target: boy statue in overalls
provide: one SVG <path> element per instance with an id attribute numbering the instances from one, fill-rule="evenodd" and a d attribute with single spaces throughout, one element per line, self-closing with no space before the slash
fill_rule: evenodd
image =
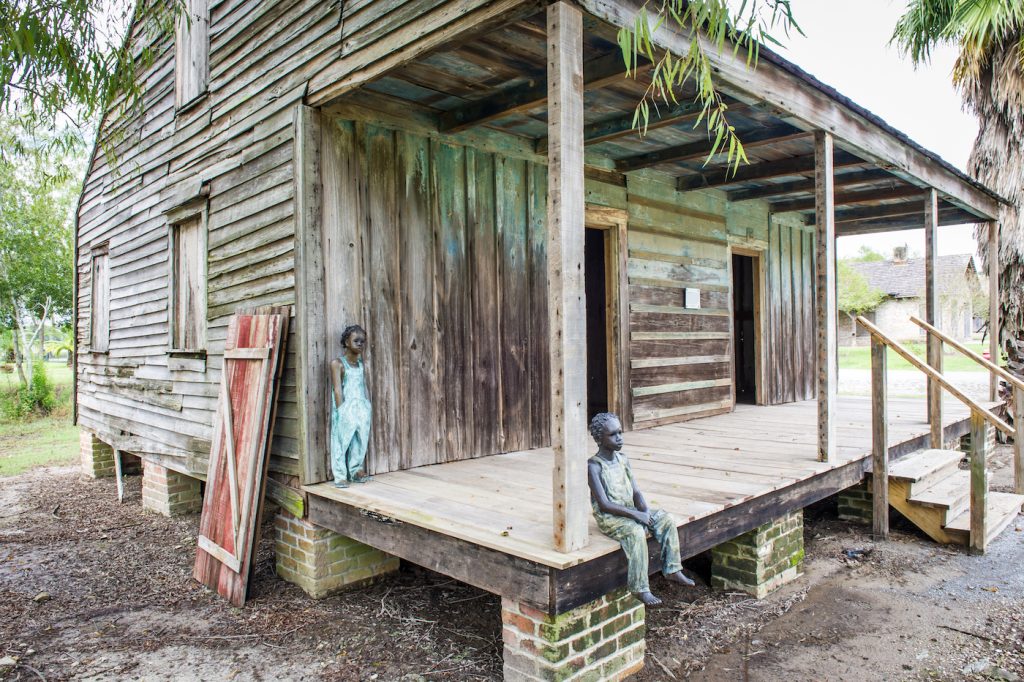
<path id="1" fill-rule="evenodd" d="M 601 531 L 619 542 L 627 558 L 628 568 L 628 588 L 644 605 L 657 606 L 662 601 L 650 592 L 648 567 L 647 532 L 651 531 L 662 547 L 662 572 L 668 579 L 690 587 L 695 583 L 682 573 L 678 535 L 675 522 L 669 514 L 659 509 L 651 510 L 636 483 L 627 458 L 620 451 L 623 446 L 623 434 L 620 419 L 612 413 L 601 413 L 594 416 L 590 424 L 590 432 L 599 447 L 597 454 L 588 460 L 588 477 L 594 516 Z"/>

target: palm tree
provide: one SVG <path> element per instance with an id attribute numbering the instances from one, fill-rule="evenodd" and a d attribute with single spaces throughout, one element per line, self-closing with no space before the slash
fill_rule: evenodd
<path id="1" fill-rule="evenodd" d="M 942 44 L 958 45 L 960 52 L 953 71 L 953 79 L 966 107 L 974 111 L 979 118 L 979 131 L 967 166 L 971 175 L 1009 200 L 1013 204 L 1001 209 L 998 259 L 1000 276 L 1000 342 L 1007 351 L 1012 370 L 1024 375 L 1024 226 L 1019 204 L 1024 195 L 1024 34 L 1024 0 L 912 0 L 895 28 L 892 40 L 917 64 L 928 62 L 933 47 Z M 975 233 L 980 245 L 979 252 L 985 264 L 994 255 L 988 253 L 988 224 L 981 224 Z"/>

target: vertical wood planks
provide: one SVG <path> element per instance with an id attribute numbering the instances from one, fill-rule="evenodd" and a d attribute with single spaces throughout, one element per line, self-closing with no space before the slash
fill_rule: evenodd
<path id="1" fill-rule="evenodd" d="M 527 371 L 528 331 L 529 289 L 527 251 L 527 165 L 525 161 L 499 156 L 495 162 L 495 175 L 497 224 L 500 331 L 501 346 L 500 359 L 500 393 L 503 402 L 501 440 L 503 452 L 525 449 L 530 441 L 528 435 L 530 424 L 530 377 Z"/>
<path id="2" fill-rule="evenodd" d="M 325 363 L 318 369 L 309 364 L 308 371 L 322 373 L 322 388 L 306 391 L 312 398 L 327 402 L 321 429 L 328 429 L 327 417 L 333 401 L 328 373 L 329 362 L 343 353 L 340 337 L 346 325 L 357 323 L 369 327 L 364 300 L 364 284 L 368 276 L 363 265 L 364 238 L 366 234 L 365 181 L 362 171 L 362 145 L 356 140 L 355 124 L 345 121 L 336 121 L 321 124 L 322 143 L 321 164 L 323 194 L 321 239 L 324 274 L 323 287 L 325 350 Z M 368 452 L 367 464 L 371 471 L 387 470 L 386 466 L 378 470 L 376 458 Z M 323 391 L 321 399 L 316 397 L 315 390 Z"/>
<path id="3" fill-rule="evenodd" d="M 321 148 L 322 133 L 320 115 L 317 110 L 300 105 L 295 108 L 293 123 L 295 143 L 294 159 L 296 234 L 295 260 L 296 280 L 296 330 L 298 338 L 296 384 L 300 467 L 299 476 L 301 485 L 316 484 L 329 478 L 329 455 L 327 441 L 329 403 L 327 399 L 329 391 L 326 319 L 322 230 Z"/>
<path id="4" fill-rule="evenodd" d="M 551 443 L 551 401 L 550 360 L 546 345 L 549 334 L 548 305 L 546 204 L 547 200 L 547 169 L 539 164 L 528 164 L 527 168 L 529 187 L 528 222 L 529 288 L 530 309 L 528 333 L 527 371 L 530 378 L 530 434 L 532 438 L 530 447 L 548 447 Z"/>
<path id="5" fill-rule="evenodd" d="M 400 428 L 402 423 L 400 406 L 401 320 L 399 241 L 399 220 L 394 199 L 397 193 L 395 170 L 395 141 L 393 131 L 357 123 L 356 131 L 365 135 L 365 158 L 366 184 L 369 189 L 366 209 L 368 217 L 364 239 L 364 261 L 367 265 L 368 291 L 374 294 L 368 298 L 370 306 L 366 317 L 368 338 L 367 363 L 369 367 L 368 383 L 373 403 L 373 416 L 371 444 L 375 470 L 398 470 L 401 465 L 402 446 Z"/>
<path id="6" fill-rule="evenodd" d="M 434 282 L 434 248 L 430 186 L 430 147 L 427 138 L 398 131 L 395 135 L 398 194 L 398 222 L 395 226 L 400 254 L 400 315 L 401 341 L 399 347 L 400 389 L 396 397 L 401 413 L 401 468 L 408 468 L 437 462 L 438 432 L 437 335 Z"/>
<path id="7" fill-rule="evenodd" d="M 836 282 L 833 153 L 833 139 L 830 133 L 820 130 L 815 132 L 815 190 L 816 212 L 816 360 L 818 404 L 818 448 L 820 461 L 833 461 L 836 449 L 837 343 L 836 324 Z"/>
<path id="8" fill-rule="evenodd" d="M 549 181 L 548 204 L 549 247 L 548 252 L 550 366 L 552 403 L 551 426 L 554 455 L 553 481 L 554 543 L 558 550 L 566 552 L 581 548 L 588 543 L 589 496 L 586 477 L 587 441 L 586 408 L 586 337 L 583 268 L 584 227 L 582 14 L 579 9 L 562 0 L 547 7 Z"/>
<path id="9" fill-rule="evenodd" d="M 803 267 L 805 286 L 804 305 L 804 334 L 801 342 L 802 348 L 802 356 L 805 362 L 814 357 L 815 339 L 815 326 L 816 312 L 814 290 L 814 262 L 815 247 L 814 234 L 804 230 L 803 237 L 804 244 L 803 259 Z M 816 377 L 813 370 L 813 364 L 808 364 L 805 372 L 804 399 L 812 399 L 816 397 Z"/>
<path id="10" fill-rule="evenodd" d="M 471 323 L 470 290 L 472 279 L 469 272 L 467 222 L 466 215 L 467 189 L 466 152 L 463 148 L 431 141 L 431 193 L 433 202 L 435 239 L 435 276 L 438 335 L 435 351 L 437 355 L 437 386 L 443 387 L 438 396 L 439 461 L 459 460 L 464 452 L 472 451 L 474 436 L 473 368 L 475 363 L 473 355 L 474 328 Z"/>
<path id="11" fill-rule="evenodd" d="M 989 291 L 989 346 L 990 360 L 999 365 L 1001 356 L 1000 349 L 1001 324 L 999 319 L 1000 313 L 1000 292 L 999 288 L 1000 266 L 1000 237 L 1001 223 L 994 221 L 988 223 L 988 250 L 989 256 L 988 269 Z M 990 400 L 995 402 L 998 398 L 998 391 L 999 379 L 994 375 L 990 375 Z"/>
<path id="12" fill-rule="evenodd" d="M 484 418 L 478 420 L 473 436 L 473 451 L 482 454 L 498 452 L 502 402 L 498 392 L 499 356 L 500 343 L 498 313 L 497 253 L 494 214 L 494 158 L 490 154 L 466 148 L 467 195 L 467 231 L 471 246 L 469 269 L 472 283 L 470 309 L 473 322 L 473 337 L 472 350 L 473 366 L 472 383 L 476 413 Z"/>
<path id="13" fill-rule="evenodd" d="M 938 309 L 937 275 L 936 268 L 937 254 L 938 198 L 935 189 L 929 189 L 925 196 L 925 318 L 928 323 L 936 327 L 940 327 L 937 313 Z M 927 385 L 928 416 L 930 427 L 930 443 L 932 448 L 942 448 L 942 389 L 938 382 L 929 378 Z M 926 334 L 926 342 L 928 363 L 939 372 L 942 372 L 942 341 L 931 334 Z"/>
<path id="14" fill-rule="evenodd" d="M 987 440 L 989 426 L 984 416 L 976 410 L 971 411 L 971 419 L 970 484 L 970 540 L 969 547 L 972 553 L 984 553 L 987 540 L 986 518 L 988 487 L 986 461 L 988 447 Z"/>
<path id="15" fill-rule="evenodd" d="M 878 537 L 887 538 L 889 533 L 889 506 L 887 403 L 887 349 L 883 341 L 871 336 L 872 384 L 872 493 L 873 508 L 872 512 L 873 534 Z"/>
<path id="16" fill-rule="evenodd" d="M 797 366 L 793 341 L 794 317 L 796 313 L 794 309 L 793 284 L 793 268 L 791 248 L 791 233 L 793 229 L 789 226 L 780 226 L 780 278 L 779 285 L 781 297 L 780 322 L 780 340 L 785 342 L 779 347 L 783 355 L 780 370 L 782 374 L 782 397 L 784 402 L 793 402 L 796 398 L 794 376 Z"/>

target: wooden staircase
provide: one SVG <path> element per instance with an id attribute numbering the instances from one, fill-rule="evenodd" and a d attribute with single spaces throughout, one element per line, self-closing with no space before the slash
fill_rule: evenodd
<path id="1" fill-rule="evenodd" d="M 966 546 L 970 544 L 970 503 L 971 473 L 959 467 L 965 453 L 955 450 L 923 449 L 889 464 L 889 504 L 938 542 Z M 1024 495 L 994 492 L 988 492 L 985 516 L 985 545 L 999 535 L 1017 516 L 1024 504 Z"/>

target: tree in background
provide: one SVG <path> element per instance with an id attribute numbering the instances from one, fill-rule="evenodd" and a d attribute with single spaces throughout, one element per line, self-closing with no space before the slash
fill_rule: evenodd
<path id="1" fill-rule="evenodd" d="M 107 0 L 0 0 L 0 114 L 19 118 L 33 148 L 43 144 L 61 154 L 71 153 L 83 140 L 83 128 L 89 128 L 112 107 L 130 108 L 141 102 L 141 84 L 137 78 L 153 60 L 152 47 L 144 47 L 133 53 L 123 35 L 136 17 L 142 17 L 142 30 L 148 35 L 159 35 L 171 29 L 183 6 L 180 0 L 162 0 L 155 2 L 111 2 Z M 4 142 L 0 157 L 35 153 L 21 136 Z M 66 179 L 69 170 L 55 165 L 50 170 Z M 153 41 L 139 41 L 149 46 Z"/>
<path id="2" fill-rule="evenodd" d="M 856 317 L 874 311 L 885 300 L 885 294 L 880 290 L 871 286 L 865 277 L 852 267 L 846 259 L 837 261 L 837 307 L 849 317 L 851 324 L 853 340 L 855 346 L 857 332 Z"/>
<path id="3" fill-rule="evenodd" d="M 1001 208 L 999 254 L 988 254 L 988 224 L 981 224 L 976 230 L 982 261 L 987 265 L 989 258 L 998 257 L 1000 280 L 1000 341 L 1009 356 L 1011 367 L 1019 374 L 1024 369 L 1024 235 L 1019 204 L 1024 197 L 1024 3 L 1019 0 L 913 0 L 895 28 L 893 41 L 918 64 L 927 63 L 933 48 L 941 44 L 957 45 L 960 51 L 952 76 L 966 107 L 978 115 L 979 131 L 968 164 L 968 171 L 977 179 L 1011 201 L 1011 205 Z"/>
<path id="4" fill-rule="evenodd" d="M 73 308 L 72 212 L 78 189 L 77 181 L 71 178 L 59 179 L 53 170 L 60 164 L 71 169 L 82 164 L 81 147 L 73 148 L 72 153 L 56 154 L 52 140 L 44 139 L 36 145 L 28 131 L 17 122 L 0 118 L 0 141 L 6 147 L 14 142 L 22 147 L 22 154 L 0 159 L 0 323 L 13 331 L 12 344 L 20 382 L 26 388 L 36 385 L 33 352 L 36 345 L 43 351 L 46 326 L 60 319 L 68 320 Z"/>
<path id="5" fill-rule="evenodd" d="M 857 255 L 850 259 L 850 260 L 858 262 L 881 262 L 886 260 L 886 256 L 870 247 L 866 245 L 862 245 L 859 249 Z"/>

